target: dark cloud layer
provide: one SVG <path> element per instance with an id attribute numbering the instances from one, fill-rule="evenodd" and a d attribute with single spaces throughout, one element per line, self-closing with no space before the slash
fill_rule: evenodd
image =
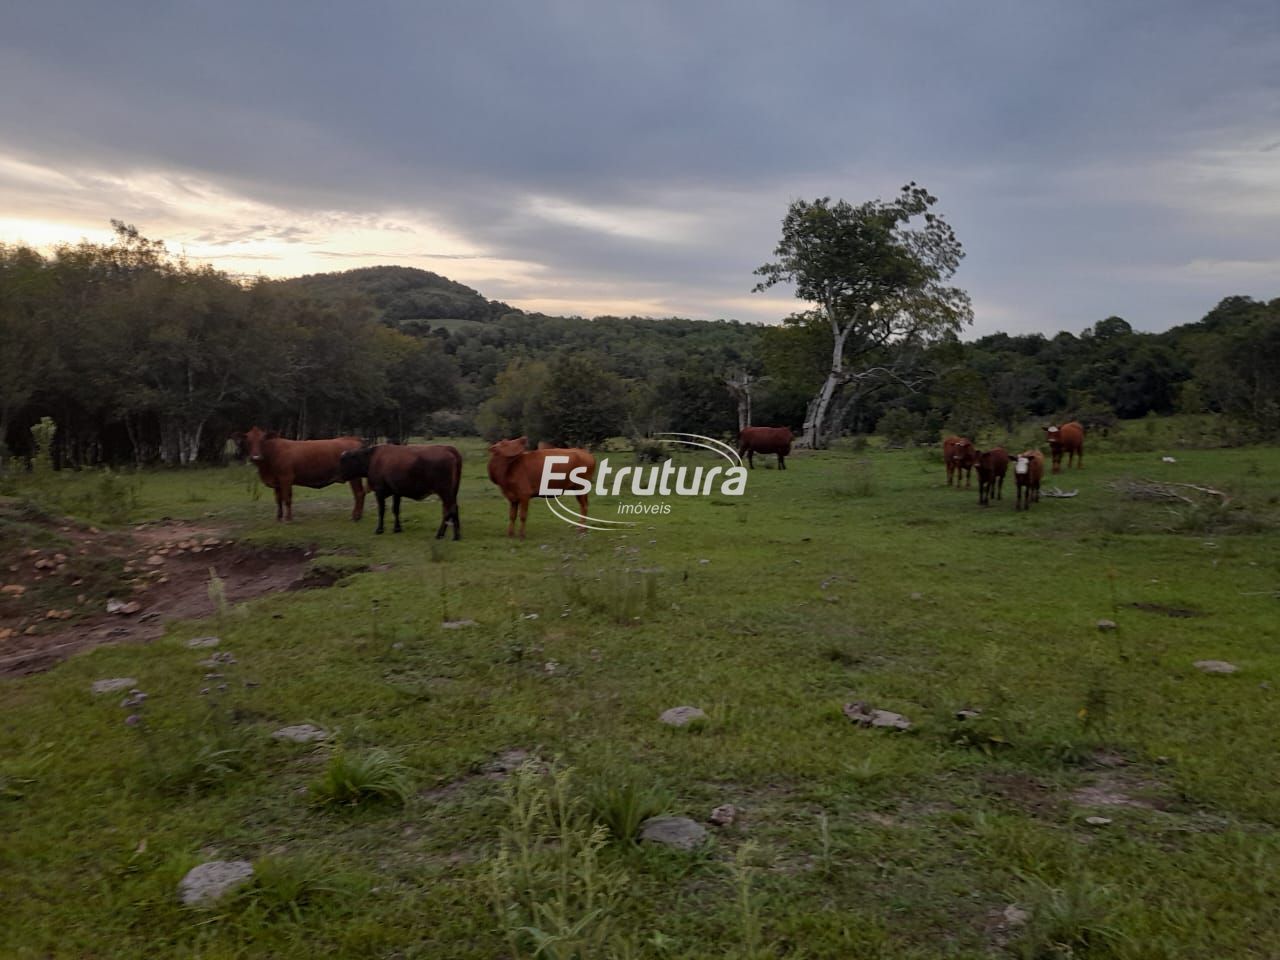
<path id="1" fill-rule="evenodd" d="M 918 179 L 936 192 L 970 253 L 959 279 L 976 295 L 980 329 L 1077 329 L 1113 312 L 1152 329 L 1194 318 L 1226 294 L 1276 295 L 1266 238 L 1280 235 L 1280 179 L 1273 150 L 1280 139 L 1280 8 L 1273 3 L 1010 3 L 975 4 L 549 3 L 421 4 L 41 3 L 8 10 L 0 41 L 0 152 L 24 163 L 66 171 L 168 171 L 283 210 L 378 217 L 397 210 L 446 228 L 495 260 L 528 263 L 563 285 L 610 286 L 618 299 L 662 297 L 674 310 L 695 315 L 777 316 L 769 300 L 755 313 L 725 305 L 747 298 L 753 268 L 768 258 L 788 200 L 827 194 L 861 200 Z M 232 231 L 190 225 L 227 243 L 255 235 L 315 243 L 315 229 L 248 220 Z M 63 209 L 58 186 L 45 184 L 49 210 Z M 495 274 L 493 287 L 516 300 L 510 279 Z"/>

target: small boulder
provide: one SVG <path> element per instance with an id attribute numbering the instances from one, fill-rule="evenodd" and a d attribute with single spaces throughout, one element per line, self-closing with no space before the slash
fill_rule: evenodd
<path id="1" fill-rule="evenodd" d="M 843 712 L 851 721 L 860 726 L 904 730 L 911 729 L 912 723 L 904 716 L 894 712 L 871 707 L 863 701 L 844 704 Z"/>
<path id="2" fill-rule="evenodd" d="M 221 641 L 219 636 L 204 636 L 188 639 L 185 645 L 190 648 L 200 648 L 215 647 L 219 645 Z"/>
<path id="3" fill-rule="evenodd" d="M 1096 624 L 1098 631 L 1112 631 L 1117 629 L 1117 625 L 1115 621 L 1108 619 L 1099 619 Z"/>
<path id="4" fill-rule="evenodd" d="M 326 739 L 329 734 L 324 730 L 312 724 L 297 724 L 283 727 L 274 731 L 271 736 L 277 740 L 283 740 L 295 743 L 308 743 Z"/>
<path id="5" fill-rule="evenodd" d="M 92 693 L 97 694 L 110 693 L 135 688 L 138 683 L 137 678 L 127 677 L 107 678 L 94 681 L 91 687 Z"/>
<path id="6" fill-rule="evenodd" d="M 11 596 L 20 597 L 24 595 L 27 589 L 26 585 L 18 584 L 6 584 L 0 588 L 0 593 Z"/>
<path id="7" fill-rule="evenodd" d="M 1111 818 L 1099 816 L 1090 816 L 1085 818 L 1084 822 L 1088 825 L 1097 827 L 1110 825 L 1113 822 Z"/>
<path id="8" fill-rule="evenodd" d="M 472 619 L 461 619 L 457 620 L 442 621 L 441 627 L 445 629 L 459 629 L 475 625 L 476 621 Z"/>
<path id="9" fill-rule="evenodd" d="M 238 860 L 234 861 L 211 861 L 192 868 L 180 882 L 180 894 L 182 902 L 187 905 L 197 905 L 215 901 L 227 893 L 249 881 L 253 875 L 253 866 L 249 861 Z"/>
<path id="10" fill-rule="evenodd" d="M 698 707 L 685 705 L 671 708 L 663 712 L 659 718 L 660 722 L 669 726 L 678 727 L 683 727 L 695 721 L 705 720 L 707 715 Z"/>
<path id="11" fill-rule="evenodd" d="M 1229 662 L 1217 660 L 1202 660 L 1194 662 L 1194 666 L 1203 672 L 1217 674 L 1231 674 L 1237 672 L 1239 668 L 1235 665 Z"/>
<path id="12" fill-rule="evenodd" d="M 683 850 L 692 850 L 705 841 L 707 830 L 691 818 L 675 816 L 661 816 L 648 819 L 641 826 L 640 840 L 655 843 Z"/>
<path id="13" fill-rule="evenodd" d="M 732 804 L 723 804 L 713 809 L 709 817 L 709 822 L 716 826 L 728 826 L 733 824 L 736 819 L 737 813 L 736 807 Z"/>

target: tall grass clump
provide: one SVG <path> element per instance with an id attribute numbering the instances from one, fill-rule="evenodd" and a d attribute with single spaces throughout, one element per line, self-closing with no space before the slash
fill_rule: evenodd
<path id="1" fill-rule="evenodd" d="M 362 753 L 351 753 L 342 749 L 331 758 L 322 776 L 310 786 L 311 799 L 317 806 L 356 806 L 375 803 L 387 803 L 402 807 L 409 795 L 409 769 L 386 749 L 375 748 Z"/>
<path id="2" fill-rule="evenodd" d="M 675 797 L 670 791 L 655 785 L 645 785 L 629 779 L 619 782 L 599 781 L 589 788 L 586 795 L 587 804 L 594 819 L 606 827 L 613 839 L 623 843 L 638 843 L 641 825 L 650 818 L 666 813 L 671 807 Z"/>
<path id="3" fill-rule="evenodd" d="M 608 828 L 594 821 L 586 803 L 572 792 L 572 770 L 560 768 L 545 772 L 534 763 L 526 763 L 507 781 L 505 795 L 506 815 L 490 865 L 489 883 L 492 906 L 510 957 L 552 960 L 584 960 L 625 955 L 628 949 L 615 929 L 615 914 L 628 879 L 620 866 L 603 862 L 600 854 L 608 839 Z"/>
<path id="4" fill-rule="evenodd" d="M 658 571 L 615 569 L 596 577 L 585 577 L 571 572 L 564 575 L 561 582 L 566 604 L 604 617 L 617 625 L 628 625 L 639 621 L 656 606 L 659 593 Z"/>

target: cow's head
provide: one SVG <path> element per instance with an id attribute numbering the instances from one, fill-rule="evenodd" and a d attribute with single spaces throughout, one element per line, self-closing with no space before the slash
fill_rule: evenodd
<path id="1" fill-rule="evenodd" d="M 951 448 L 951 460 L 962 465 L 974 463 L 977 455 L 977 452 L 972 442 L 967 439 L 961 438 L 954 442 Z"/>
<path id="2" fill-rule="evenodd" d="M 275 431 L 264 431 L 255 426 L 242 436 L 239 442 L 242 455 L 247 456 L 250 461 L 256 463 L 261 462 L 264 458 L 263 444 L 267 440 L 276 438 L 280 435 Z"/>
<path id="3" fill-rule="evenodd" d="M 363 478 L 368 476 L 370 460 L 375 447 L 367 445 L 360 448 L 344 451 L 339 457 L 339 474 L 341 481 L 346 482 L 359 478 Z"/>
<path id="4" fill-rule="evenodd" d="M 1047 439 L 1051 441 L 1056 440 L 1060 431 L 1060 427 L 1054 423 L 1043 428 L 1046 434 Z"/>
<path id="5" fill-rule="evenodd" d="M 492 457 L 509 458 L 517 457 L 528 451 L 528 438 L 523 436 L 517 438 L 497 441 L 488 448 Z"/>

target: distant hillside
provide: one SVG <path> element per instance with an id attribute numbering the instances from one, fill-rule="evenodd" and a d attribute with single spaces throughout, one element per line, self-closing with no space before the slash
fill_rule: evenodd
<path id="1" fill-rule="evenodd" d="M 307 275 L 282 281 L 283 285 L 297 289 L 318 300 L 333 301 L 355 296 L 368 298 L 377 308 L 383 321 L 398 326 L 412 320 L 462 320 L 488 322 L 519 311 L 501 302 L 487 300 L 476 290 L 429 271 L 403 266 L 376 266 L 345 271 Z"/>

